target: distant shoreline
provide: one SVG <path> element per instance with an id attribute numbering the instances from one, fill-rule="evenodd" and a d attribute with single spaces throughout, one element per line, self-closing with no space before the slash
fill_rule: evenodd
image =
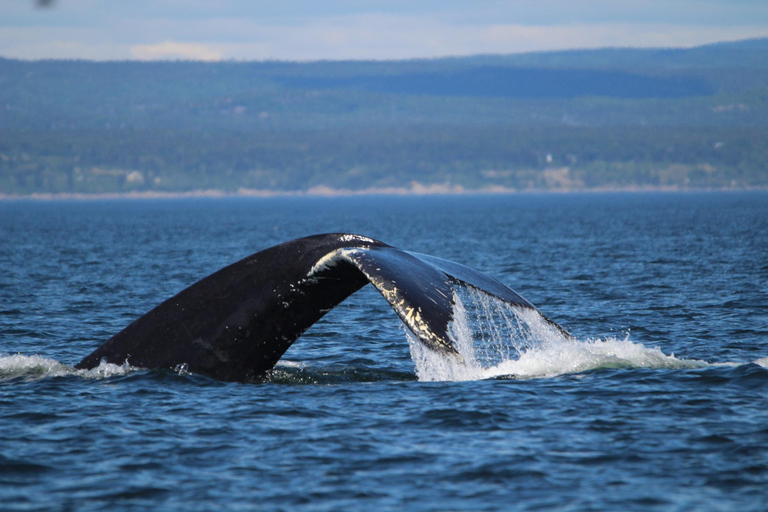
<path id="1" fill-rule="evenodd" d="M 103 193 L 52 193 L 10 194 L 0 193 L 0 201 L 55 201 L 130 200 L 178 199 L 191 198 L 249 198 L 310 197 L 398 196 L 461 196 L 484 195 L 561 194 L 618 193 L 646 193 L 651 192 L 674 193 L 768 191 L 768 186 L 751 187 L 687 188 L 672 186 L 643 186 L 558 189 L 518 189 L 502 187 L 488 187 L 476 189 L 466 189 L 460 186 L 438 185 L 419 185 L 410 187 L 375 187 L 363 189 L 339 189 L 322 186 L 314 187 L 304 191 L 285 191 L 261 189 L 240 189 L 236 191 L 213 189 L 173 192 L 146 191 Z"/>

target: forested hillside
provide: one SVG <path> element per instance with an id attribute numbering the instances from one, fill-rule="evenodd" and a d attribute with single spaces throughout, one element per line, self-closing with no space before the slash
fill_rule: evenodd
<path id="1" fill-rule="evenodd" d="M 681 50 L 614 49 L 384 62 L 151 62 L 23 61 L 0 59 L 0 194 L 121 192 L 138 190 L 257 189 L 299 191 L 318 186 L 355 189 L 435 184 L 460 186 L 466 189 L 584 189 L 604 187 L 653 187 L 708 188 L 768 186 L 768 40 L 754 40 Z"/>

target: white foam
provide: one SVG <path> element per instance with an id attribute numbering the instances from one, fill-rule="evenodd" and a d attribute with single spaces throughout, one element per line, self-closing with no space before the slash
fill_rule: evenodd
<path id="1" fill-rule="evenodd" d="M 708 366 L 704 361 L 679 359 L 672 355 L 665 355 L 658 347 L 650 348 L 631 341 L 627 338 L 620 340 L 615 338 L 581 341 L 573 339 L 566 339 L 559 343 L 544 343 L 541 347 L 524 350 L 518 359 L 505 361 L 496 366 L 486 369 L 485 377 L 509 375 L 521 378 L 552 377 L 565 374 L 578 373 L 601 368 L 696 368 Z"/>
<path id="2" fill-rule="evenodd" d="M 13 355 L 0 355 L 0 380 L 8 380 L 18 378 L 22 378 L 26 380 L 33 380 L 50 377 L 75 376 L 90 379 L 99 379 L 124 375 L 140 369 L 130 366 L 129 364 L 117 365 L 102 361 L 100 365 L 89 370 L 78 369 L 55 360 L 37 355 L 27 356 L 19 354 Z"/>
<path id="3" fill-rule="evenodd" d="M 649 348 L 631 341 L 628 334 L 624 339 L 612 338 L 592 340 L 579 340 L 566 336 L 534 310 L 510 306 L 477 290 L 468 289 L 455 296 L 454 319 L 450 327 L 450 336 L 462 358 L 441 354 L 427 348 L 414 336 L 407 332 L 412 357 L 420 381 L 436 381 L 478 380 L 502 376 L 521 378 L 551 377 L 603 368 L 696 368 L 708 366 L 704 361 L 679 359 L 673 355 L 666 355 L 658 348 Z"/>
<path id="4" fill-rule="evenodd" d="M 284 360 L 280 360 L 274 367 L 295 368 L 304 368 L 307 366 L 305 362 L 297 361 Z"/>

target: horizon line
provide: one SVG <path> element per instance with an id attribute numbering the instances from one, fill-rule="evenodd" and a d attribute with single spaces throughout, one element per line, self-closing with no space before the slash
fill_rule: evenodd
<path id="1" fill-rule="evenodd" d="M 749 37 L 741 39 L 725 40 L 709 43 L 686 46 L 619 46 L 611 45 L 599 47 L 587 47 L 544 50 L 535 50 L 505 53 L 489 53 L 485 52 L 468 54 L 450 54 L 427 57 L 385 58 L 303 59 L 281 59 L 277 58 L 251 59 L 226 58 L 216 59 L 172 58 L 165 59 L 141 58 L 106 59 L 80 58 L 29 58 L 0 56 L 0 60 L 34 63 L 39 62 L 76 62 L 99 63 L 196 63 L 215 64 L 219 63 L 230 64 L 263 63 L 301 64 L 322 63 L 369 63 L 410 62 L 476 58 L 481 57 L 511 57 L 527 55 L 544 55 L 589 52 L 597 52 L 609 50 L 648 51 L 685 51 L 722 45 L 736 44 L 750 42 L 764 41 L 768 42 L 768 37 Z"/>

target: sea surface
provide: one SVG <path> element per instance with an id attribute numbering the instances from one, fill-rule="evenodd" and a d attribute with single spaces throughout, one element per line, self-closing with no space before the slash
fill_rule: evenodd
<path id="1" fill-rule="evenodd" d="M 0 202 L 0 510 L 357 510 L 762 511 L 768 509 L 768 192 L 550 195 Z M 453 331 L 468 358 L 464 368 L 448 365 L 409 337 L 384 299 L 369 285 L 327 315 L 294 344 L 265 383 L 223 383 L 178 369 L 153 370 L 105 364 L 91 371 L 74 370 L 73 364 L 153 306 L 221 267 L 282 241 L 322 232 L 358 232 L 401 248 L 457 261 L 501 280 L 570 332 L 573 339 L 554 333 L 539 321 L 470 290 L 456 290 L 461 300 Z"/>

